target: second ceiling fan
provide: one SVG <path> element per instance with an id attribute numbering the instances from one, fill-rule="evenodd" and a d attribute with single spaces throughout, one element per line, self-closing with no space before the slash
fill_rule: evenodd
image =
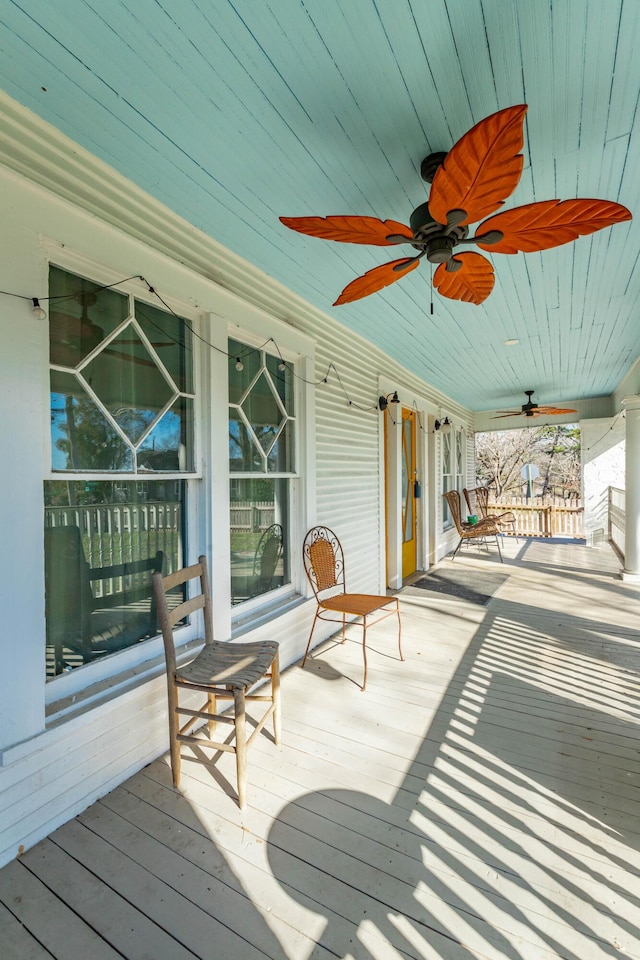
<path id="1" fill-rule="evenodd" d="M 522 405 L 520 410 L 512 411 L 499 411 L 497 415 L 490 419 L 501 419 L 505 417 L 518 416 L 532 417 L 543 416 L 557 416 L 578 412 L 574 409 L 568 408 L 562 408 L 550 405 L 545 405 L 541 406 L 533 401 L 532 396 L 535 390 L 526 390 L 527 401 Z"/>
<path id="2" fill-rule="evenodd" d="M 470 130 L 446 153 L 434 153 L 424 159 L 421 166 L 421 178 L 432 184 L 428 201 L 418 206 L 411 215 L 409 227 L 396 221 L 366 216 L 280 217 L 281 222 L 292 230 L 312 236 L 335 241 L 382 246 L 409 244 L 419 253 L 375 267 L 347 285 L 333 305 L 351 302 L 378 291 L 400 279 L 418 266 L 423 257 L 438 265 L 433 277 L 434 287 L 447 298 L 481 304 L 492 291 L 494 284 L 494 270 L 489 260 L 477 252 L 459 252 L 454 248 L 473 243 L 487 252 L 511 254 L 544 250 L 631 218 L 630 210 L 615 202 L 595 199 L 551 200 L 527 204 L 492 216 L 477 227 L 473 236 L 469 238 L 469 226 L 499 209 L 518 184 L 523 168 L 523 126 L 527 105 L 515 105 L 499 111 L 482 120 Z"/>

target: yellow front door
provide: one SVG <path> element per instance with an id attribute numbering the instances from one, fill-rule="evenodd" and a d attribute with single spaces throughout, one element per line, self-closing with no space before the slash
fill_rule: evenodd
<path id="1" fill-rule="evenodd" d="M 416 411 L 403 409 L 402 414 L 401 494 L 402 500 L 402 575 L 403 579 L 415 572 L 417 565 L 416 508 L 415 492 L 416 470 Z"/>

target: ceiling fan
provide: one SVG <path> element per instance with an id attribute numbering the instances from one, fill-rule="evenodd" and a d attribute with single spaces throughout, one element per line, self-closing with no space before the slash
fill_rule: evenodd
<path id="1" fill-rule="evenodd" d="M 494 287 L 494 272 L 491 262 L 479 253 L 454 251 L 459 246 L 472 243 L 489 252 L 511 254 L 544 250 L 631 218 L 629 210 L 618 203 L 596 199 L 552 200 L 527 204 L 491 217 L 476 228 L 474 236 L 469 237 L 469 226 L 499 209 L 518 184 L 523 168 L 523 126 L 527 105 L 515 105 L 499 111 L 483 119 L 464 135 L 449 151 L 430 154 L 421 163 L 421 178 L 431 185 L 429 200 L 413 210 L 408 227 L 396 221 L 364 216 L 280 217 L 284 225 L 298 232 L 328 240 L 383 246 L 409 243 L 419 253 L 413 256 L 395 260 L 374 268 L 347 285 L 333 305 L 338 305 L 353 301 L 383 289 L 416 268 L 423 257 L 438 265 L 433 277 L 433 286 L 446 298 L 481 304 Z"/>
<path id="2" fill-rule="evenodd" d="M 545 416 L 552 416 L 568 414 L 577 412 L 575 409 L 561 408 L 554 406 L 540 406 L 532 400 L 533 390 L 524 390 L 528 400 L 522 405 L 520 410 L 514 411 L 505 411 L 499 412 L 497 416 L 490 419 L 499 419 L 512 416 L 524 416 L 528 417 Z"/>

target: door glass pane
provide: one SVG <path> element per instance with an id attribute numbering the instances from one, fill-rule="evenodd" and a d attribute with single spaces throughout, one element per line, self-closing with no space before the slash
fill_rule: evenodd
<path id="1" fill-rule="evenodd" d="M 232 479 L 230 494 L 231 580 L 232 604 L 236 605 L 268 592 L 289 582 L 289 514 L 288 479 L 257 479 Z"/>
<path id="2" fill-rule="evenodd" d="M 159 633 L 151 586 L 151 574 L 156 569 L 165 575 L 182 567 L 184 554 L 183 521 L 185 510 L 185 481 L 75 481 L 57 480 L 44 483 L 45 515 L 45 594 L 47 679 L 129 647 Z"/>
<path id="3" fill-rule="evenodd" d="M 412 456 L 412 437 L 411 420 L 404 418 L 402 426 L 402 509 L 403 531 L 403 542 L 411 541 L 413 537 L 412 510 L 412 499 L 410 495 L 411 472 Z"/>

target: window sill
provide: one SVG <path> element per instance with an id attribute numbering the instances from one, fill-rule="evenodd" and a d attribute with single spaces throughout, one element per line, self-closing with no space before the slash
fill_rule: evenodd
<path id="1" fill-rule="evenodd" d="M 305 602 L 305 598 L 298 594 L 288 594 L 287 596 L 276 598 L 270 603 L 262 605 L 259 609 L 254 609 L 243 614 L 239 614 L 232 619 L 231 639 L 237 639 L 270 622 L 294 609 L 301 604 Z"/>

